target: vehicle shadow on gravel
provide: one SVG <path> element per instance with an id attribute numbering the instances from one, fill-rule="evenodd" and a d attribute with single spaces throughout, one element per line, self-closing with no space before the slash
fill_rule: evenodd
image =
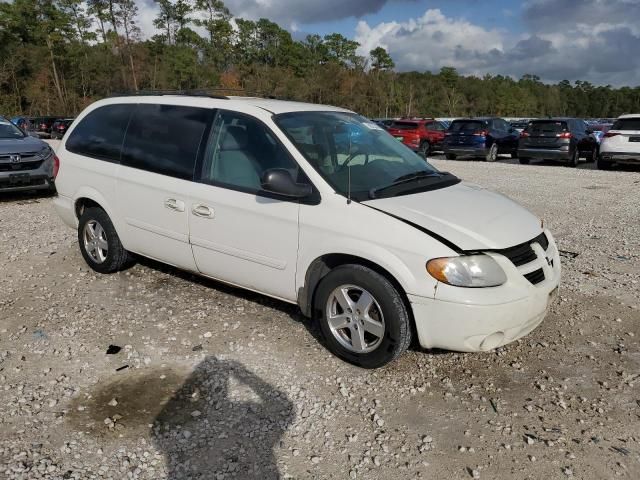
<path id="1" fill-rule="evenodd" d="M 279 445 L 282 436 L 294 419 L 294 406 L 286 395 L 248 370 L 240 363 L 210 356 L 201 362 L 163 408 L 153 423 L 152 438 L 155 445 L 165 455 L 169 480 L 230 478 L 247 479 L 279 479 L 280 475 L 273 449 Z"/>

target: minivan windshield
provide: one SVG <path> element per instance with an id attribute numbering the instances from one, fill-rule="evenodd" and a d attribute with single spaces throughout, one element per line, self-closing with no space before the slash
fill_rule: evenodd
<path id="1" fill-rule="evenodd" d="M 274 116 L 275 122 L 294 144 L 306 159 L 326 180 L 337 192 L 359 201 L 370 199 L 402 195 L 445 187 L 460 182 L 453 175 L 439 171 L 376 124 L 356 114 L 344 112 L 293 112 Z"/>
<path id="2" fill-rule="evenodd" d="M 16 139 L 25 137 L 25 134 L 18 128 L 10 122 L 4 119 L 0 118 L 0 139 Z"/>

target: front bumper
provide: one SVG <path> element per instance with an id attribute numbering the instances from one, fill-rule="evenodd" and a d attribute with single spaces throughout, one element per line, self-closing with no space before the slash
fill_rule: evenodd
<path id="1" fill-rule="evenodd" d="M 522 148 L 518 148 L 518 157 L 523 158 L 541 159 L 560 160 L 570 160 L 572 156 L 570 150 L 550 149 Z"/>
<path id="2" fill-rule="evenodd" d="M 28 170 L 15 170 L 11 169 L 7 170 L 3 169 L 0 172 L 0 192 L 11 192 L 35 190 L 54 190 L 53 169 L 53 155 L 41 162 L 37 168 Z"/>
<path id="3" fill-rule="evenodd" d="M 487 351 L 508 344 L 528 334 L 541 324 L 547 313 L 549 307 L 556 298 L 561 274 L 559 253 L 551 235 L 547 232 L 550 244 L 546 252 L 538 245 L 534 245 L 538 259 L 517 268 L 504 256 L 497 254 L 490 254 L 502 267 L 507 275 L 508 282 L 498 287 L 473 289 L 467 289 L 439 284 L 434 298 L 409 295 L 414 317 L 420 345 L 424 348 L 437 348 L 465 352 Z M 545 280 L 535 285 L 529 282 L 523 275 L 541 268 L 545 272 Z"/>
<path id="4" fill-rule="evenodd" d="M 601 158 L 605 161 L 611 162 L 626 163 L 640 163 L 640 152 L 625 152 L 601 151 L 600 154 Z"/>

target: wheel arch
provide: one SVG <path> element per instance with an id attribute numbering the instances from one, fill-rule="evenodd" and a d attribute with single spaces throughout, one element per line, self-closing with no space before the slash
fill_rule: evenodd
<path id="1" fill-rule="evenodd" d="M 120 239 L 124 245 L 125 241 L 122 235 L 124 229 L 121 222 L 114 213 L 111 206 L 100 192 L 92 188 L 86 187 L 79 190 L 74 197 L 73 201 L 74 213 L 78 221 L 85 209 L 95 207 L 104 210 L 113 224 Z"/>
<path id="2" fill-rule="evenodd" d="M 313 310 L 314 298 L 320 281 L 332 270 L 340 266 L 350 264 L 356 264 L 365 266 L 385 277 L 397 290 L 402 297 L 414 328 L 413 314 L 406 291 L 399 280 L 386 268 L 371 260 L 356 255 L 343 253 L 329 253 L 321 256 L 312 261 L 307 269 L 304 279 L 304 285 L 299 288 L 298 293 L 298 304 L 304 315 L 308 317 L 313 317 L 315 312 Z"/>

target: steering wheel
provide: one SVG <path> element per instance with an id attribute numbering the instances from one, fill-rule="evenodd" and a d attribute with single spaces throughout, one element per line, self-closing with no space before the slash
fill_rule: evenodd
<path id="1" fill-rule="evenodd" d="M 356 147 L 353 152 L 349 155 L 343 164 L 339 167 L 338 171 L 342 171 L 347 168 L 352 161 L 358 156 L 358 155 L 366 153 L 365 152 Z M 364 164 L 366 165 L 368 163 L 368 159 L 366 159 Z"/>

